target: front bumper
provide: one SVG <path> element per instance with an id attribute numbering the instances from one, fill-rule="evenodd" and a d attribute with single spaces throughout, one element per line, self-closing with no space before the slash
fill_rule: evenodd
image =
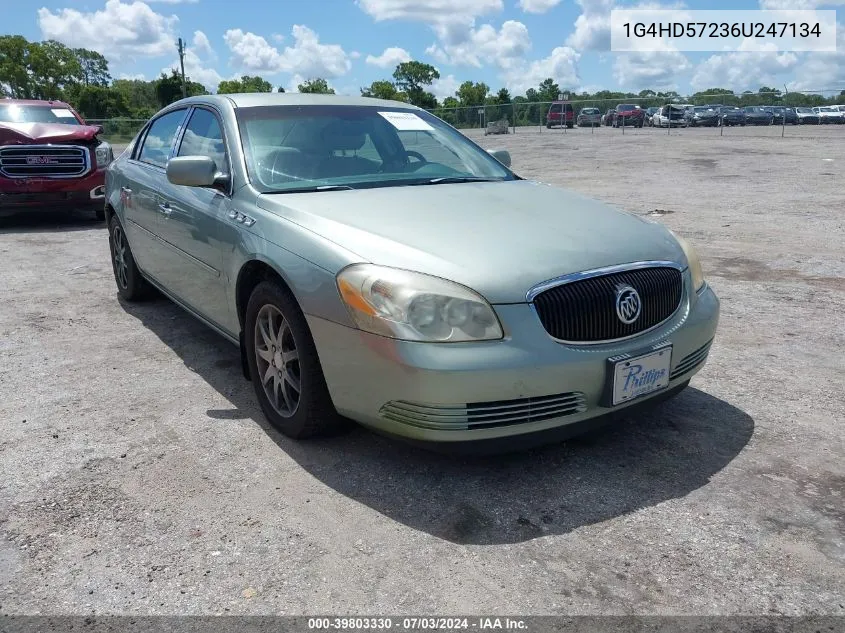
<path id="1" fill-rule="evenodd" d="M 11 179 L 0 177 L 0 214 L 7 215 L 29 211 L 64 211 L 102 209 L 105 203 L 105 169 L 98 169 L 80 178 L 55 179 L 43 178 L 29 178 Z"/>
<path id="2" fill-rule="evenodd" d="M 612 344 L 586 345 L 558 344 L 550 338 L 530 304 L 494 305 L 506 333 L 504 340 L 477 343 L 439 344 L 404 342 L 373 335 L 313 316 L 307 316 L 333 402 L 339 413 L 382 432 L 424 442 L 459 442 L 485 440 L 538 433 L 600 417 L 652 400 L 685 383 L 704 365 L 719 319 L 719 300 L 707 285 L 699 294 L 685 295 L 677 312 L 659 327 L 632 339 Z M 670 382 L 667 389 L 613 408 L 600 406 L 607 380 L 606 360 L 621 353 L 638 351 L 667 340 L 673 344 Z M 500 425 L 479 427 L 466 424 L 468 403 L 471 409 L 482 409 L 506 421 Z M 531 409 L 555 412 L 556 417 L 544 417 L 529 413 Z M 501 410 L 513 411 L 514 415 L 501 417 Z M 521 421 L 511 423 L 527 410 Z M 686 288 L 690 280 L 686 272 Z"/>

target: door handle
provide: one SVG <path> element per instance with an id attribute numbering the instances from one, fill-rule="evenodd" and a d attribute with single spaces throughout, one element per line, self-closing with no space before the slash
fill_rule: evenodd
<path id="1" fill-rule="evenodd" d="M 126 194 L 131 194 L 132 192 L 133 191 L 129 188 L 125 186 L 122 186 L 120 191 Z"/>
<path id="2" fill-rule="evenodd" d="M 158 206 L 159 210 L 165 215 L 169 216 L 171 214 L 172 210 L 168 202 L 163 202 L 165 203 L 160 203 Z"/>

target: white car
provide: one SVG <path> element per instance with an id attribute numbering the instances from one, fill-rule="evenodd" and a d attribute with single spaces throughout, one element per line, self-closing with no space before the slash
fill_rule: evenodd
<path id="1" fill-rule="evenodd" d="M 685 116 L 685 107 L 677 105 L 675 106 L 662 106 L 652 117 L 652 126 L 657 127 L 687 127 L 687 122 Z"/>
<path id="2" fill-rule="evenodd" d="M 837 106 L 822 106 L 817 108 L 821 124 L 842 123 L 845 113 L 841 112 Z"/>

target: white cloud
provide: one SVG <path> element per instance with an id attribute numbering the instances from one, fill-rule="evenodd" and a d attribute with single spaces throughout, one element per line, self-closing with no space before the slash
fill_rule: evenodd
<path id="1" fill-rule="evenodd" d="M 735 52 L 710 56 L 696 67 L 690 82 L 694 89 L 701 90 L 713 87 L 727 87 L 737 91 L 749 89 L 756 90 L 762 85 L 782 85 L 784 77 L 799 66 L 799 57 L 794 53 L 769 51 L 767 52 Z"/>
<path id="2" fill-rule="evenodd" d="M 196 51 L 198 55 L 208 57 L 213 59 L 216 58 L 216 54 L 208 38 L 203 31 L 197 30 L 194 33 L 192 48 Z"/>
<path id="3" fill-rule="evenodd" d="M 614 0 L 576 0 L 583 10 L 574 23 L 575 29 L 566 40 L 569 45 L 581 50 L 610 50 L 610 11 L 614 4 Z"/>
<path id="4" fill-rule="evenodd" d="M 410 61 L 411 57 L 409 52 L 402 48 L 396 47 L 389 47 L 384 50 L 382 54 L 378 56 L 368 55 L 365 63 L 383 68 L 394 68 L 399 64 L 405 62 Z"/>
<path id="5" fill-rule="evenodd" d="M 194 48 L 188 47 L 185 51 L 184 57 L 185 75 L 192 81 L 200 83 L 212 92 L 216 92 L 219 83 L 224 79 L 215 68 L 212 67 L 207 59 L 203 59 Z M 171 69 L 180 70 L 180 65 L 177 57 L 170 65 L 161 70 L 166 74 L 170 74 Z M 213 53 L 209 46 L 209 52 Z"/>
<path id="6" fill-rule="evenodd" d="M 248 71 L 269 73 L 288 72 L 308 77 L 334 78 L 345 74 L 352 68 L 347 54 L 339 44 L 321 44 L 317 34 L 306 26 L 294 25 L 292 29 L 294 44 L 285 48 L 281 52 L 263 37 L 240 29 L 229 29 L 224 35 L 224 39 L 232 53 L 231 65 Z"/>
<path id="7" fill-rule="evenodd" d="M 776 10 L 792 10 L 815 9 L 821 7 L 845 5 L 845 0 L 759 0 L 759 5 L 761 9 Z"/>
<path id="8" fill-rule="evenodd" d="M 800 72 L 797 79 L 790 88 L 797 90 L 816 90 L 836 88 L 837 92 L 845 88 L 845 25 L 837 22 L 837 52 L 821 52 L 807 53 L 800 65 Z"/>
<path id="9" fill-rule="evenodd" d="M 447 97 L 455 97 L 455 94 L 461 82 L 456 79 L 454 75 L 450 74 L 432 82 L 431 91 L 440 102 Z"/>
<path id="10" fill-rule="evenodd" d="M 103 9 L 87 13 L 74 9 L 64 8 L 54 13 L 46 8 L 40 8 L 37 13 L 39 26 L 44 39 L 54 39 L 72 47 L 82 47 L 98 51 L 113 61 L 143 57 L 157 57 L 175 51 L 176 29 L 179 19 L 175 16 L 164 16 L 152 10 L 148 4 L 139 1 L 125 2 L 118 0 L 107 0 Z"/>
<path id="11" fill-rule="evenodd" d="M 650 52 L 617 53 L 614 62 L 614 77 L 621 86 L 637 91 L 645 88 L 661 90 L 677 89 L 677 76 L 688 71 L 693 67 L 686 56 L 677 51 L 648 51 Z"/>
<path id="12" fill-rule="evenodd" d="M 503 0 L 461 0 L 457 2 L 453 0 L 357 0 L 358 6 L 377 21 L 393 20 L 414 21 L 434 25 L 440 25 L 452 23 L 470 23 L 476 18 L 490 13 L 502 11 L 503 7 Z"/>
<path id="13" fill-rule="evenodd" d="M 145 75 L 142 73 L 133 74 L 127 73 L 120 73 L 118 77 L 119 79 L 128 80 L 132 80 L 145 81 Z"/>
<path id="14" fill-rule="evenodd" d="M 510 20 L 505 22 L 498 31 L 491 25 L 485 24 L 477 29 L 471 29 L 466 39 L 459 43 L 450 44 L 445 42 L 439 46 L 434 44 L 425 51 L 441 63 L 479 67 L 489 60 L 501 68 L 508 68 L 518 63 L 532 46 L 527 27 L 521 22 Z"/>
<path id="15" fill-rule="evenodd" d="M 519 0 L 519 5 L 522 10 L 528 13 L 542 14 L 548 11 L 559 4 L 562 0 Z"/>
<path id="16" fill-rule="evenodd" d="M 545 58 L 513 66 L 502 75 L 506 85 L 511 94 L 523 94 L 530 88 L 536 88 L 545 79 L 551 77 L 564 89 L 571 88 L 580 84 L 577 64 L 581 54 L 569 46 L 557 47 Z"/>
<path id="17" fill-rule="evenodd" d="M 148 3 L 155 3 L 176 5 L 177 4 L 197 4 L 201 0 L 144 0 Z"/>

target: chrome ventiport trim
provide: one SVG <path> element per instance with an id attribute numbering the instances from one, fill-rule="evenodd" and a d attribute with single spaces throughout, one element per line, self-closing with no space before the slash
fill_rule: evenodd
<path id="1" fill-rule="evenodd" d="M 669 267 L 677 269 L 682 273 L 687 270 L 687 266 L 669 260 L 654 260 L 652 261 L 642 261 L 605 267 L 568 274 L 545 281 L 532 287 L 526 294 L 526 302 L 531 303 L 541 293 L 564 284 L 599 276 L 654 267 Z"/>

